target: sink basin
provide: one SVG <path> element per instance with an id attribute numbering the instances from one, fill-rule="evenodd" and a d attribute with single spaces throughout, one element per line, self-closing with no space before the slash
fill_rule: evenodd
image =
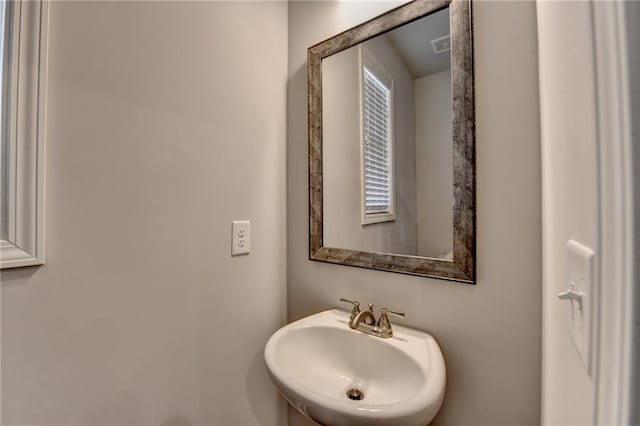
<path id="1" fill-rule="evenodd" d="M 329 310 L 302 319 L 285 326 L 272 335 L 265 347 L 265 361 L 272 380 L 286 400 L 308 418 L 318 423 L 329 426 L 375 425 L 426 425 L 435 417 L 443 401 L 446 377 L 444 360 L 438 344 L 429 334 L 394 324 L 394 336 L 386 339 L 365 334 L 348 328 L 349 313 L 339 310 Z"/>

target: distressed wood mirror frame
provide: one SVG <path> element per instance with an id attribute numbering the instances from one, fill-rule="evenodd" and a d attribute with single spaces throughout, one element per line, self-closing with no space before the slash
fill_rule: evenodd
<path id="1" fill-rule="evenodd" d="M 309 256 L 312 260 L 386 271 L 458 281 L 472 284 L 476 281 L 475 262 L 475 136 L 473 54 L 471 9 L 471 0 L 415 0 L 341 33 L 308 49 L 308 91 L 310 252 Z M 450 9 L 452 103 L 453 165 L 453 259 L 444 259 L 395 254 L 359 251 L 339 248 L 325 247 L 323 243 L 323 200 L 322 69 L 322 59 L 447 7 Z"/>

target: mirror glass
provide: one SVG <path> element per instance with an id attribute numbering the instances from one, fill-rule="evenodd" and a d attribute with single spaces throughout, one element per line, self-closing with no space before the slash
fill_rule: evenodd
<path id="1" fill-rule="evenodd" d="M 448 7 L 322 59 L 322 165 L 324 246 L 366 252 L 390 253 L 448 260 L 453 259 L 453 209 L 454 203 L 453 166 L 450 13 Z"/>

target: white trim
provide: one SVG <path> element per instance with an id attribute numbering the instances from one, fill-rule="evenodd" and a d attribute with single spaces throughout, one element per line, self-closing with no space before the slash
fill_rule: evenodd
<path id="1" fill-rule="evenodd" d="M 629 92 L 630 84 L 626 38 L 627 30 L 624 17 L 624 3 L 620 1 L 606 2 L 592 1 L 594 24 L 594 38 L 596 54 L 599 164 L 599 173 L 601 264 L 597 349 L 596 392 L 594 425 L 631 425 L 633 370 L 631 363 L 632 357 L 633 271 L 634 260 L 633 245 L 633 159 Z"/>
<path id="2" fill-rule="evenodd" d="M 391 222 L 395 220 L 396 216 L 395 171 L 394 143 L 395 135 L 395 82 L 391 75 L 387 70 L 366 47 L 359 45 L 358 50 L 359 61 L 358 65 L 359 85 L 360 125 L 361 182 L 361 222 L 362 226 L 378 223 Z M 381 213 L 366 213 L 366 206 L 365 160 L 365 153 L 364 140 L 365 136 L 364 121 L 364 74 L 363 69 L 365 66 L 374 73 L 376 77 L 381 79 L 390 88 L 391 104 L 390 118 L 391 124 L 390 151 L 389 155 L 390 175 L 390 211 Z"/>
<path id="3" fill-rule="evenodd" d="M 49 1 L 27 1 L 12 1 L 13 12 L 12 21 L 13 30 L 11 60 L 11 87 L 7 137 L 9 166 L 8 191 L 8 233 L 7 240 L 0 240 L 0 269 L 43 264 L 45 260 L 44 253 L 44 231 L 45 227 L 44 196 L 45 172 L 44 168 L 46 115 L 46 102 Z"/>

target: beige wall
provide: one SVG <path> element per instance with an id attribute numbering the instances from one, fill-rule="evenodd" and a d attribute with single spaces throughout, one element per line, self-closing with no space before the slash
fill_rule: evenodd
<path id="1" fill-rule="evenodd" d="M 328 142 L 323 145 L 324 225 L 323 237 L 326 246 L 357 250 L 412 254 L 417 253 L 416 180 L 414 105 L 414 81 L 408 70 L 384 36 L 366 41 L 362 55 L 370 55 L 388 73 L 394 84 L 394 141 L 395 210 L 396 216 L 394 221 L 362 226 L 361 110 L 359 69 L 360 65 L 359 49 L 355 47 L 323 60 L 323 110 L 328 112 L 323 116 L 323 135 Z"/>
<path id="2" fill-rule="evenodd" d="M 543 326 L 544 336 L 542 422 L 549 425 L 564 424 L 593 424 L 595 383 L 586 371 L 566 327 L 566 302 L 560 301 L 555 295 L 567 288 L 566 277 L 567 245 L 568 239 L 574 239 L 598 252 L 598 233 L 597 128 L 592 12 L 590 2 L 540 2 L 538 6 L 540 61 L 540 84 L 543 158 L 544 278 L 544 309 Z M 560 36 L 564 42 L 561 49 L 556 42 Z"/>
<path id="3" fill-rule="evenodd" d="M 47 265 L 2 272 L 2 422 L 7 425 L 214 425 L 285 424 L 286 408 L 268 379 L 263 363 L 263 346 L 269 335 L 285 321 L 286 243 L 285 187 L 287 3 L 51 2 L 50 67 L 47 138 Z M 252 255 L 230 258 L 230 222 L 234 219 L 252 219 Z"/>
<path id="4" fill-rule="evenodd" d="M 448 255 L 453 249 L 453 152 L 451 114 L 451 71 L 447 70 L 415 80 L 416 165 L 417 177 L 416 185 L 417 195 L 417 230 L 418 256 L 437 257 Z"/>
<path id="5" fill-rule="evenodd" d="M 288 176 L 288 303 L 290 320 L 335 306 L 340 296 L 406 311 L 406 324 L 432 333 L 441 345 L 447 365 L 447 391 L 442 409 L 433 424 L 505 425 L 539 424 L 541 336 L 541 209 L 539 121 L 536 18 L 535 4 L 531 2 L 474 2 L 474 38 L 477 126 L 477 253 L 478 285 L 474 286 L 437 280 L 308 261 L 306 74 L 306 49 L 313 44 L 379 13 L 387 4 L 354 2 L 289 2 Z M 291 411 L 290 424 L 303 424 L 301 417 Z"/>

